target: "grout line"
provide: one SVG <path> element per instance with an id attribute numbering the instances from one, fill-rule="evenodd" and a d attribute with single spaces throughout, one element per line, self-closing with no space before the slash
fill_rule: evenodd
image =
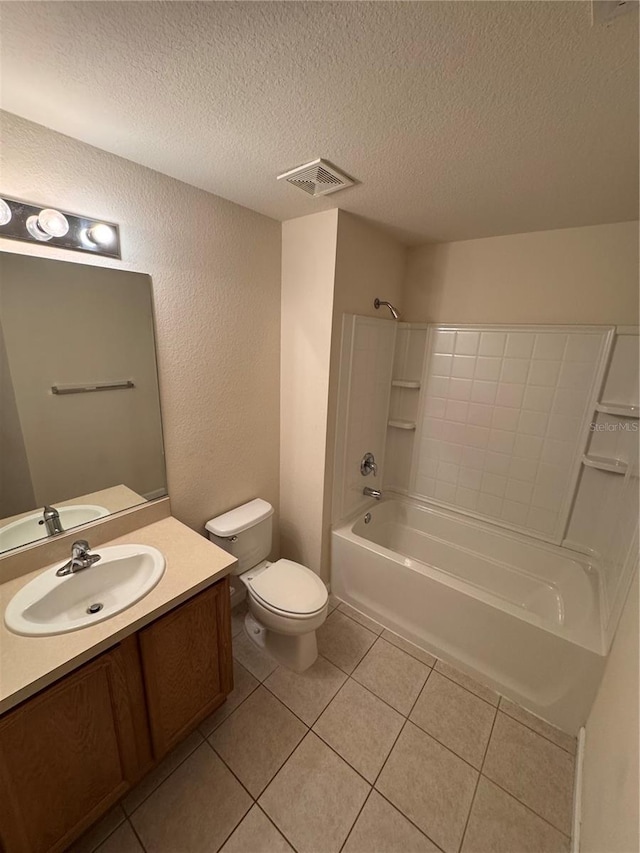
<path id="1" fill-rule="evenodd" d="M 127 817 L 127 821 L 129 824 L 130 828 L 138 841 L 142 850 L 146 852 L 146 848 L 139 833 L 136 829 L 131 820 Z"/>
<path id="2" fill-rule="evenodd" d="M 518 803 L 523 806 L 531 813 L 547 824 L 550 827 L 567 839 L 571 842 L 571 837 L 565 831 L 560 829 L 546 818 L 538 813 L 530 806 L 521 800 L 512 792 L 505 788 L 488 775 L 481 773 L 480 775 L 498 788 Z"/>
<path id="3" fill-rule="evenodd" d="M 261 682 L 257 682 L 257 684 L 251 688 L 250 692 L 242 699 L 240 703 L 229 712 L 226 717 L 219 722 L 208 734 L 204 734 L 199 726 L 197 729 L 205 740 L 213 736 L 214 733 L 238 710 L 262 684 Z"/>
<path id="4" fill-rule="evenodd" d="M 297 849 L 293 843 L 284 833 L 277 825 L 274 821 L 269 815 L 260 805 L 256 800 L 255 805 L 260 811 L 274 827 L 279 834 L 292 849 L 297 853 L 298 853 Z"/>
<path id="5" fill-rule="evenodd" d="M 357 822 L 369 799 L 373 790 L 375 790 L 371 786 L 364 801 L 351 825 L 343 842 L 339 849 L 339 853 L 341 853 L 353 831 Z"/>
<path id="6" fill-rule="evenodd" d="M 158 783 L 135 807 L 129 815 L 124 807 L 123 802 L 126 798 L 128 794 L 135 790 L 135 787 L 126 793 L 120 802 L 122 808 L 126 819 L 129 820 L 138 810 L 179 768 L 190 757 L 207 741 L 197 727 L 195 730 L 182 741 L 173 748 L 176 749 L 188 739 L 192 734 L 197 732 L 201 738 L 201 742 L 194 746 L 182 760 L 161 780 Z M 149 770 L 149 771 L 137 784 L 141 784 L 144 779 L 160 766 L 159 764 Z M 168 757 L 172 753 L 168 753 L 161 761 Z"/>
<path id="7" fill-rule="evenodd" d="M 462 848 L 470 820 L 471 815 L 475 801 L 483 769 L 497 718 L 498 709 L 496 706 L 494 717 L 489 735 L 478 774 L 472 798 L 471 798 L 463 832 L 461 838 L 458 850 L 460 851 Z"/>
<path id="8" fill-rule="evenodd" d="M 507 716 L 512 720 L 522 725 L 528 729 L 551 743 L 561 749 L 575 759 L 576 753 L 569 750 L 562 746 L 558 743 L 535 729 L 531 726 L 514 716 L 507 710 L 503 708 L 501 703 L 500 703 L 497 710 Z M 513 704 L 525 711 L 528 710 L 514 702 Z M 559 729 L 556 730 L 570 738 L 571 736 Z M 544 724 L 551 726 L 551 724 L 539 718 Z M 501 700 L 506 697 L 501 696 Z"/>
<path id="9" fill-rule="evenodd" d="M 395 804 L 381 791 L 377 788 L 375 788 L 376 793 L 380 796 L 391 806 L 420 833 L 426 838 L 436 847 L 438 851 L 442 851 L 444 853 L 443 849 L 422 829 L 410 818 L 405 814 L 399 806 Z"/>

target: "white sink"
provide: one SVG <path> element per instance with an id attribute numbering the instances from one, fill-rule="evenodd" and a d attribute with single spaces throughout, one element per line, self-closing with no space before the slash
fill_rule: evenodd
<path id="1" fill-rule="evenodd" d="M 100 554 L 101 560 L 90 567 L 60 578 L 55 574 L 67 561 L 60 562 L 40 574 L 24 587 L 11 599 L 5 611 L 5 624 L 12 632 L 23 635 L 53 635 L 73 631 L 102 621 L 122 611 L 141 599 L 155 587 L 165 571 L 166 561 L 161 552 L 150 546 L 130 544 L 96 548 L 92 553 Z M 97 608 L 95 613 L 88 612 L 89 608 Z"/>
<path id="2" fill-rule="evenodd" d="M 8 550 L 46 538 L 48 534 L 45 524 L 40 524 L 43 519 L 44 513 L 42 509 L 29 515 L 12 522 L 0 528 L 0 551 Z M 105 516 L 109 514 L 109 510 L 101 506 L 80 504 L 56 507 L 64 530 L 70 529 Z"/>

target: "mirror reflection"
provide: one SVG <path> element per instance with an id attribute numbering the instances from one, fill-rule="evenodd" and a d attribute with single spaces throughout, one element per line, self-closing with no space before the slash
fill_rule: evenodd
<path id="1" fill-rule="evenodd" d="M 151 279 L 146 275 L 126 271 L 0 252 L 0 553 L 167 494 L 153 322 Z"/>

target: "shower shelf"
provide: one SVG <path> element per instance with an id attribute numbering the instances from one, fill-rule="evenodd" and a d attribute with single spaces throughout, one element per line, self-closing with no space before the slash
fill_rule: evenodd
<path id="1" fill-rule="evenodd" d="M 420 389 L 421 385 L 420 380 L 407 380 L 397 379 L 392 381 L 392 386 L 397 387 L 409 389 Z"/>
<path id="2" fill-rule="evenodd" d="M 585 466 L 612 473 L 624 475 L 627 471 L 628 467 L 627 463 L 616 458 L 598 456 L 584 455 L 581 461 Z"/>
<path id="3" fill-rule="evenodd" d="M 638 418 L 640 411 L 640 407 L 632 405 L 601 402 L 596 404 L 596 411 L 605 414 L 623 417 Z"/>
<path id="4" fill-rule="evenodd" d="M 400 429 L 407 430 L 416 430 L 416 423 L 412 421 L 400 419 L 392 419 L 388 421 L 388 426 Z"/>

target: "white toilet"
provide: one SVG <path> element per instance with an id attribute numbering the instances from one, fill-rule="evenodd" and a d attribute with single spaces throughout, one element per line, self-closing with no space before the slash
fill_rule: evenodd
<path id="1" fill-rule="evenodd" d="M 281 664 L 297 672 L 302 672 L 312 665 L 317 657 L 316 631 L 327 617 L 328 595 L 325 585 L 315 573 L 303 565 L 284 559 L 271 563 L 266 558 L 271 550 L 273 506 L 261 499 L 256 499 L 207 522 L 206 527 L 210 540 L 239 559 L 234 573 L 246 588 L 249 608 L 245 621 L 245 628 L 250 639 L 257 645 L 265 649 Z"/>

